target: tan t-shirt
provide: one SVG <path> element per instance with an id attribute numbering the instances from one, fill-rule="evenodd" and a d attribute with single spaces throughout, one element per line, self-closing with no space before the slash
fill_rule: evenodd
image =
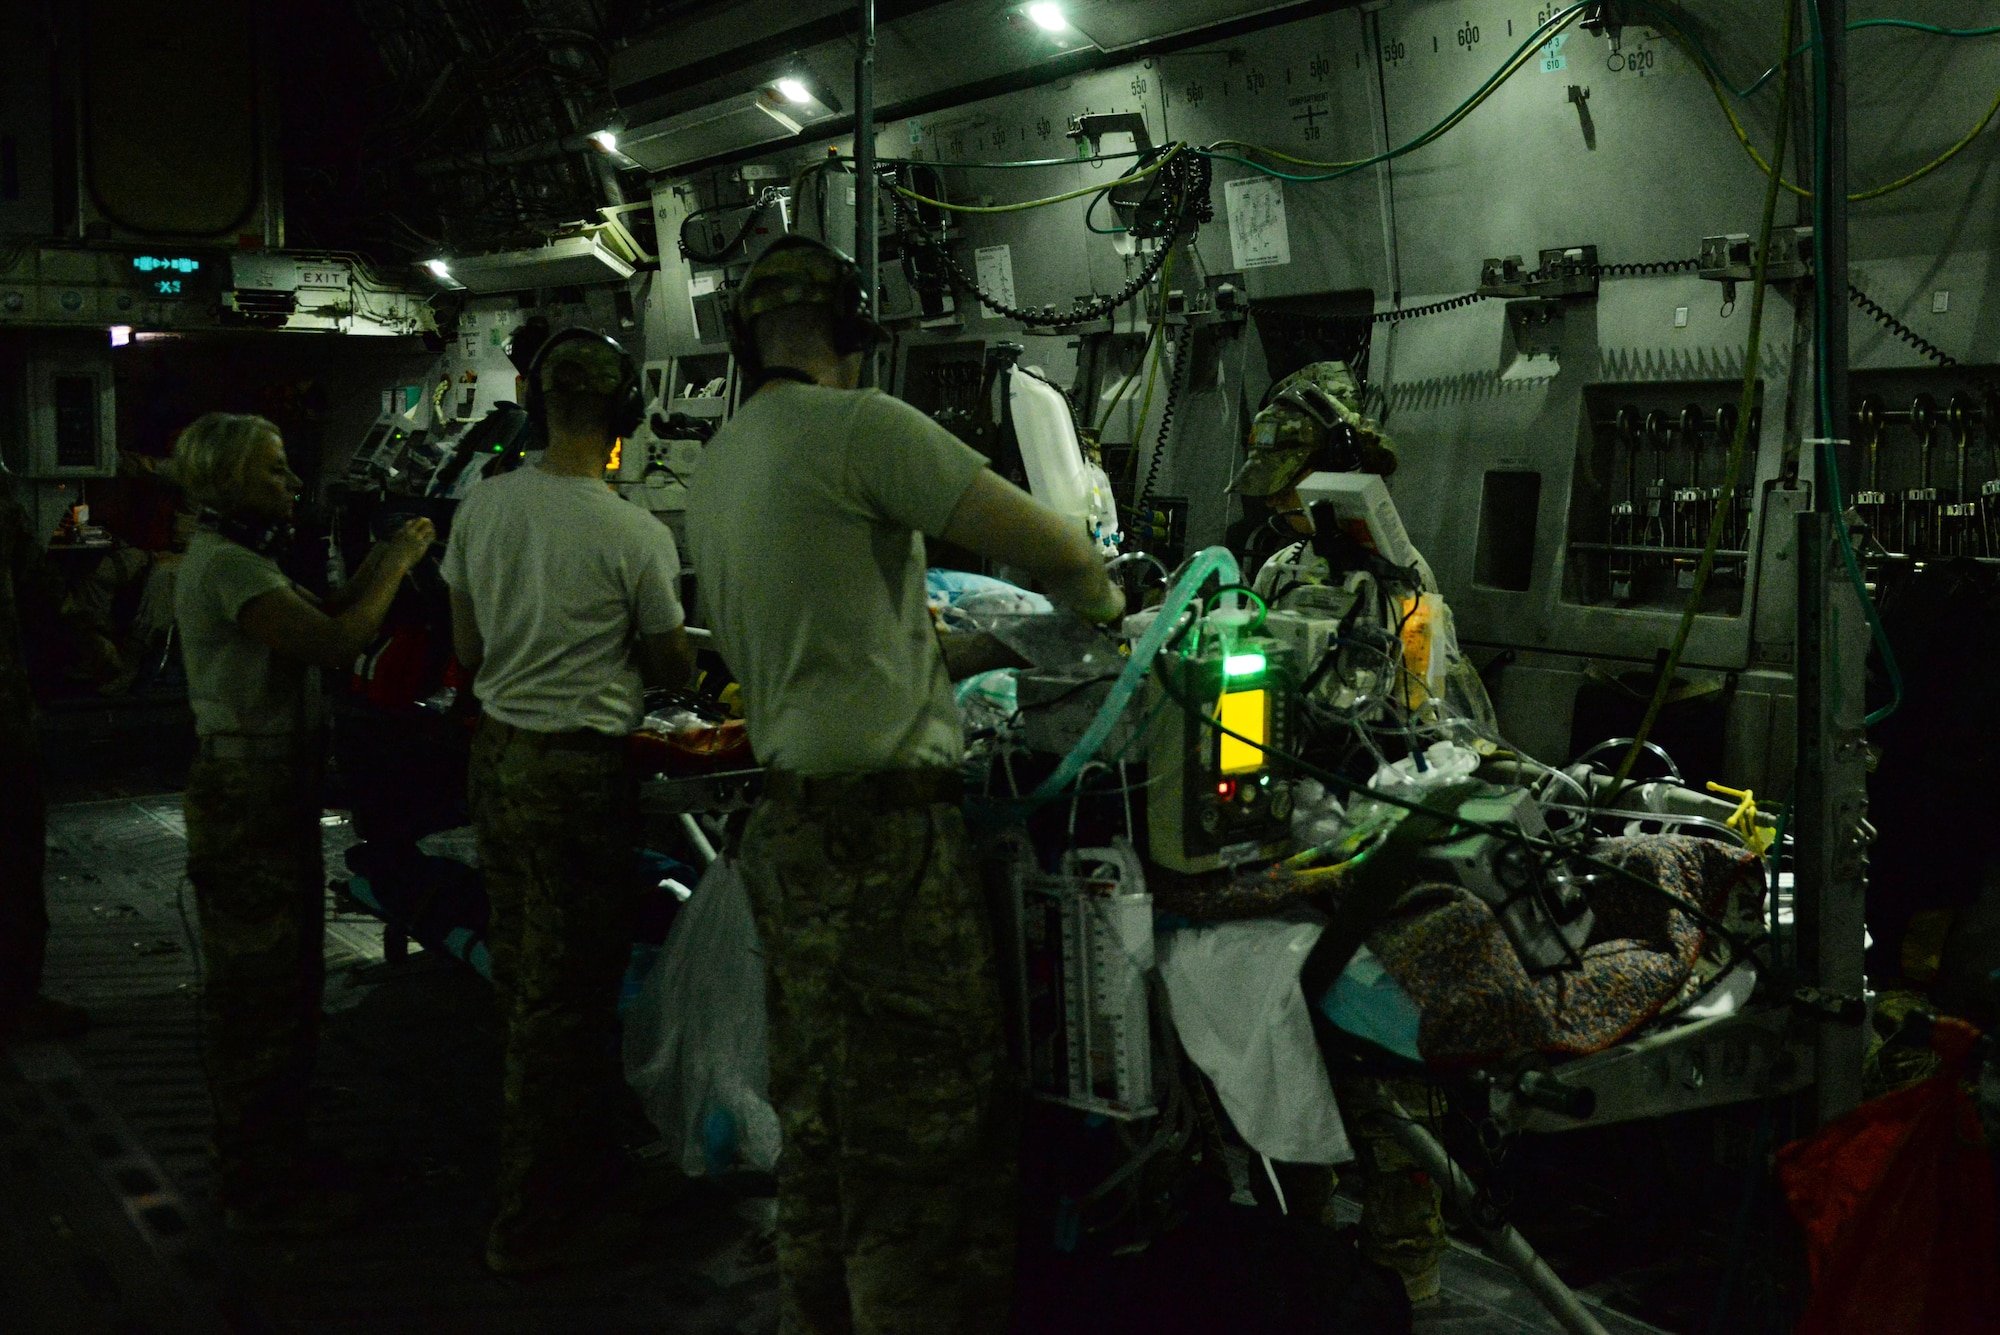
<path id="1" fill-rule="evenodd" d="M 175 612 L 198 735 L 228 734 L 275 736 L 312 732 L 324 723 L 319 668 L 271 650 L 240 627 L 240 616 L 248 602 L 272 590 L 296 588 L 272 559 L 204 528 L 193 535 L 175 583 Z"/>
<path id="2" fill-rule="evenodd" d="M 963 757 L 961 726 L 926 604 L 922 535 L 939 535 L 986 460 L 910 406 L 875 390 L 846 391 L 777 380 L 753 395 L 708 444 L 688 500 L 688 538 L 704 611 L 723 657 L 741 684 L 752 749 L 763 764 L 808 775 L 956 765 Z"/>
<path id="3" fill-rule="evenodd" d="M 560 476 L 531 465 L 478 484 L 455 513 L 442 569 L 446 582 L 469 597 L 486 650 L 473 687 L 486 713 L 516 728 L 551 733 L 589 730 L 617 736 L 632 732 L 643 719 L 643 685 L 634 652 L 637 638 L 676 631 L 685 621 L 678 596 L 679 557 L 672 533 L 649 513 L 620 499 L 596 478 Z"/>

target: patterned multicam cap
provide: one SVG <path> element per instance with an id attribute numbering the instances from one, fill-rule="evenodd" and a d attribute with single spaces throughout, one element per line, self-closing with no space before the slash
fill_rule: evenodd
<path id="1" fill-rule="evenodd" d="M 1335 471 L 1354 471 L 1393 475 L 1397 462 L 1394 446 L 1376 423 L 1362 415 L 1360 386 L 1345 362 L 1327 361 L 1311 364 L 1287 377 L 1274 388 L 1270 402 L 1253 417 L 1246 458 L 1228 489 L 1245 496 L 1268 497 L 1287 491 L 1305 474 L 1328 444 L 1335 445 L 1335 458 L 1327 461 Z"/>
<path id="2" fill-rule="evenodd" d="M 541 363 L 539 373 L 543 392 L 582 393 L 611 397 L 621 392 L 631 371 L 628 359 L 612 346 L 595 338 L 571 338 L 553 347 Z"/>
<path id="3" fill-rule="evenodd" d="M 847 293 L 859 290 L 859 271 L 852 261 L 833 247 L 804 236 L 786 236 L 774 241 L 752 265 L 739 288 L 735 302 L 735 316 L 746 330 L 758 317 L 773 311 L 799 305 L 839 306 L 852 299 Z M 868 316 L 866 297 L 860 298 L 861 316 Z"/>

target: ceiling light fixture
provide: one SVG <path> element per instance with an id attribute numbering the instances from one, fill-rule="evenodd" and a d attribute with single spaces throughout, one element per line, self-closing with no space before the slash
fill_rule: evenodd
<path id="1" fill-rule="evenodd" d="M 782 78 L 777 81 L 775 85 L 777 91 L 789 102 L 802 105 L 812 100 L 812 95 L 804 83 L 796 78 Z"/>
<path id="2" fill-rule="evenodd" d="M 1038 0 L 1027 7 L 1026 12 L 1030 20 L 1043 30 L 1049 32 L 1060 32 L 1069 26 L 1060 6 L 1050 0 Z"/>
<path id="3" fill-rule="evenodd" d="M 617 151 L 618 145 L 618 138 L 614 131 L 606 129 L 592 133 L 589 137 L 601 149 L 607 153 L 613 153 Z"/>
<path id="4" fill-rule="evenodd" d="M 451 277 L 450 268 L 446 260 L 436 258 L 425 261 L 425 268 L 434 276 L 441 279 L 447 279 Z"/>

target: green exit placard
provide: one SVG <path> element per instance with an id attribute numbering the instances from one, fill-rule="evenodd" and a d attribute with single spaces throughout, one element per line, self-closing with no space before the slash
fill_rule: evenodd
<path id="1" fill-rule="evenodd" d="M 131 257 L 131 268 L 143 277 L 154 296 L 171 298 L 186 295 L 198 285 L 199 278 L 210 266 L 210 261 L 195 256 L 160 254 L 142 254 Z"/>

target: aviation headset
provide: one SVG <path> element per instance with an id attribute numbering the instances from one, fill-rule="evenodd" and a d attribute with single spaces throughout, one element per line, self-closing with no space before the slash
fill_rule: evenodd
<path id="1" fill-rule="evenodd" d="M 262 556 L 274 557 L 289 547 L 296 537 L 296 528 L 288 521 L 255 521 L 223 514 L 211 508 L 204 507 L 198 512 L 197 522 L 229 541 Z"/>
<path id="2" fill-rule="evenodd" d="M 1274 402 L 1292 407 L 1308 416 L 1319 426 L 1321 433 L 1319 450 L 1331 448 L 1335 454 L 1322 465 L 1337 471 L 1352 471 L 1361 467 L 1361 454 L 1352 428 L 1340 413 L 1331 395 L 1312 381 L 1301 381 L 1276 396 Z"/>
<path id="3" fill-rule="evenodd" d="M 764 374 L 753 331 L 755 320 L 767 312 L 799 305 L 818 305 L 830 308 L 833 351 L 844 356 L 865 350 L 884 339 L 885 333 L 872 317 L 858 266 L 842 252 L 826 242 L 800 234 L 788 234 L 775 239 L 752 264 L 725 315 L 725 328 L 733 356 L 758 380 Z"/>
<path id="4" fill-rule="evenodd" d="M 226 514 L 213 507 L 204 505 L 198 509 L 197 522 L 227 540 L 262 556 L 274 558 L 286 550 L 296 538 L 296 528 L 291 520 L 255 519 L 233 514 Z M 294 491 L 303 486 L 303 481 L 287 467 L 289 483 Z"/>
<path id="5" fill-rule="evenodd" d="M 614 339 L 592 330 L 576 327 L 557 332 L 542 343 L 527 367 L 526 409 L 532 421 L 547 435 L 546 403 L 542 379 L 543 367 L 552 350 L 565 343 L 582 342 L 600 343 L 617 354 L 622 367 L 619 387 L 608 396 L 613 400 L 609 427 L 615 437 L 628 438 L 644 420 L 644 400 L 639 374 L 631 355 Z"/>
<path id="6" fill-rule="evenodd" d="M 1314 419 L 1323 430 L 1330 432 L 1343 423 L 1330 396 L 1320 386 L 1309 381 L 1302 381 L 1280 392 L 1276 401 L 1298 409 Z"/>

